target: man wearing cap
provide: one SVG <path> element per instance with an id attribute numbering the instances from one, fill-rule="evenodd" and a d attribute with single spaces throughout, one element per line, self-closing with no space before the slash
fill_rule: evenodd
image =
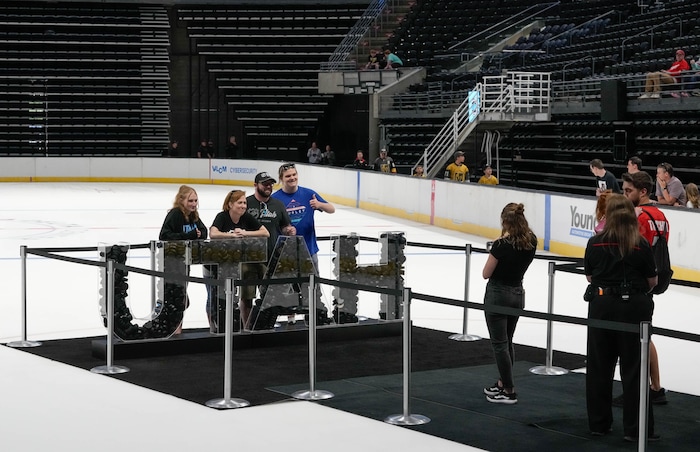
<path id="1" fill-rule="evenodd" d="M 464 163 L 465 157 L 464 152 L 460 151 L 456 151 L 454 155 L 454 162 L 449 164 L 445 169 L 444 178 L 447 179 L 459 182 L 468 182 L 469 169 Z"/>
<path id="2" fill-rule="evenodd" d="M 267 257 L 269 261 L 280 233 L 287 235 L 295 235 L 296 231 L 283 204 L 278 200 L 270 197 L 276 180 L 266 172 L 256 174 L 254 181 L 255 192 L 246 198 L 247 204 L 247 212 L 257 219 L 269 232 L 267 248 Z M 246 269 L 245 278 L 260 279 L 265 278 L 266 265 L 248 263 Z M 240 307 L 241 318 L 244 328 L 250 328 L 249 318 L 252 307 L 252 299 L 242 299 Z"/>
<path id="3" fill-rule="evenodd" d="M 500 184 L 497 177 L 493 175 L 492 167 L 487 163 L 484 168 L 484 174 L 478 181 L 479 184 L 496 185 Z"/>
<path id="4" fill-rule="evenodd" d="M 386 173 L 397 173 L 396 167 L 392 158 L 387 156 L 387 151 L 384 147 L 380 151 L 380 156 L 374 161 L 373 170 Z"/>
<path id="5" fill-rule="evenodd" d="M 659 71 L 647 73 L 645 87 L 645 92 L 638 98 L 642 99 L 655 98 L 660 98 L 661 85 L 666 85 L 678 83 L 680 80 L 681 71 L 686 71 L 690 69 L 690 65 L 685 59 L 685 52 L 680 49 L 676 51 L 674 62 L 668 70 Z M 679 97 L 680 95 L 676 93 L 674 97 Z"/>
<path id="6" fill-rule="evenodd" d="M 280 234 L 287 235 L 295 235 L 296 231 L 282 202 L 271 197 L 274 185 L 277 181 L 266 172 L 261 172 L 256 175 L 254 181 L 255 192 L 246 198 L 248 206 L 246 211 L 254 217 L 269 231 L 270 235 L 268 239 L 268 258 L 270 257 Z"/>

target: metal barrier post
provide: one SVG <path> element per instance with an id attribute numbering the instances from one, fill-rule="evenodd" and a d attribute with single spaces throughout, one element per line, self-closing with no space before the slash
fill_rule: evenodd
<path id="1" fill-rule="evenodd" d="M 649 380 L 649 352 L 650 334 L 651 322 L 640 322 L 640 329 L 641 354 L 640 367 L 640 390 L 639 404 L 638 451 L 643 452 L 647 450 L 648 432 Z"/>
<path id="2" fill-rule="evenodd" d="M 316 301 L 317 289 L 316 276 L 311 273 L 309 281 L 309 374 L 310 386 L 309 390 L 302 390 L 294 392 L 292 395 L 295 399 L 306 400 L 323 400 L 333 398 L 334 394 L 332 392 L 324 390 L 318 390 L 315 388 L 316 382 L 316 346 L 317 306 Z"/>
<path id="3" fill-rule="evenodd" d="M 417 414 L 411 414 L 410 405 L 411 367 L 411 332 L 410 305 L 411 293 L 409 288 L 403 289 L 403 310 L 404 314 L 403 329 L 403 413 L 399 414 L 391 415 L 384 419 L 384 422 L 395 425 L 420 425 L 430 422 L 430 418 Z"/>
<path id="4" fill-rule="evenodd" d="M 472 248 L 471 244 L 467 243 L 465 249 L 466 259 L 465 264 L 464 297 L 465 305 L 463 315 L 463 325 L 462 334 L 454 334 L 449 336 L 448 339 L 459 341 L 474 341 L 482 339 L 480 336 L 468 334 L 467 330 L 468 328 L 468 308 L 466 304 L 469 299 L 470 277 L 470 267 Z"/>
<path id="5" fill-rule="evenodd" d="M 106 283 L 107 319 L 107 327 L 106 360 L 106 365 L 93 367 L 90 371 L 99 374 L 119 374 L 129 372 L 130 368 L 123 366 L 117 366 L 113 365 L 114 313 L 114 298 L 115 280 L 114 261 L 108 258 L 107 263 L 106 274 Z"/>
<path id="6" fill-rule="evenodd" d="M 226 280 L 225 296 L 226 300 L 225 329 L 224 371 L 224 397 L 207 401 L 206 406 L 219 409 L 231 409 L 249 406 L 251 403 L 244 399 L 236 398 L 231 398 L 232 382 L 232 361 L 233 339 L 233 293 L 234 291 L 232 278 Z M 239 298 L 240 296 L 240 288 L 239 290 Z"/>
<path id="7" fill-rule="evenodd" d="M 27 247 L 24 245 L 20 246 L 21 268 L 21 301 L 22 305 L 21 314 L 21 340 L 7 343 L 7 346 L 15 348 L 27 348 L 41 346 L 41 342 L 27 340 L 27 295 L 26 264 L 27 259 L 26 252 Z"/>
<path id="8" fill-rule="evenodd" d="M 552 365 L 553 358 L 552 337 L 552 331 L 553 323 L 551 320 L 547 320 L 547 339 L 546 344 L 547 348 L 546 353 L 546 361 L 545 366 L 536 366 L 529 369 L 532 373 L 540 375 L 550 375 L 555 376 L 567 374 L 569 371 L 566 369 Z M 548 275 L 549 275 L 548 298 L 548 314 L 553 314 L 554 294 L 554 286 L 555 262 L 549 262 Z"/>
<path id="9" fill-rule="evenodd" d="M 156 268 L 156 241 L 149 241 L 150 257 L 150 269 L 155 272 Z M 153 311 L 156 307 L 156 280 L 157 282 L 156 276 L 151 276 L 151 308 Z"/>

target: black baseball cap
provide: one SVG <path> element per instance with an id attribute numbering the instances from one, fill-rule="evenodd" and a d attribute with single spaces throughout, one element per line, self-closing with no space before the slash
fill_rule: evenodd
<path id="1" fill-rule="evenodd" d="M 256 184 L 268 181 L 272 181 L 274 184 L 277 181 L 266 172 L 259 172 L 255 177 L 254 181 Z"/>

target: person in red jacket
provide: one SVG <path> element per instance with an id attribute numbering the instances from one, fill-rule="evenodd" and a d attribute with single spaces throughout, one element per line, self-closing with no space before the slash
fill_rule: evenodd
<path id="1" fill-rule="evenodd" d="M 661 85 L 665 85 L 678 83 L 680 81 L 679 77 L 683 71 L 686 71 L 690 69 L 690 65 L 685 59 L 685 52 L 680 49 L 676 51 L 674 62 L 668 70 L 659 71 L 647 73 L 645 87 L 645 93 L 640 96 L 640 99 L 656 98 L 660 98 Z M 679 97 L 678 93 L 672 93 L 677 95 L 673 97 Z"/>

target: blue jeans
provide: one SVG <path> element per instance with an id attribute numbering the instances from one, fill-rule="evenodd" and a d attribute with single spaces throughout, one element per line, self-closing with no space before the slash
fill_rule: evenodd
<path id="1" fill-rule="evenodd" d="M 514 388 L 513 372 L 514 354 L 513 337 L 519 317 L 516 316 L 485 312 L 485 316 L 496 363 L 500 375 L 500 379 L 504 388 L 510 389 Z M 525 293 L 523 288 L 505 285 L 490 280 L 487 284 L 484 300 L 484 305 L 508 307 L 522 309 L 524 308 L 524 297 Z"/>

